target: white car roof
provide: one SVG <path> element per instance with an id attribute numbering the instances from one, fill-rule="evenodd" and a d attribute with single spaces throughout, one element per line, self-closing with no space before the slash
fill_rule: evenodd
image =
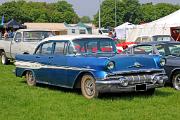
<path id="1" fill-rule="evenodd" d="M 18 32 L 31 31 L 50 31 L 52 30 L 39 29 L 20 29 L 16 31 Z"/>
<path id="2" fill-rule="evenodd" d="M 70 40 L 71 41 L 77 39 L 90 38 L 110 38 L 110 37 L 102 35 L 89 35 L 85 34 L 87 35 L 61 35 L 49 37 L 41 41 L 41 42 L 45 42 L 51 40 Z"/>

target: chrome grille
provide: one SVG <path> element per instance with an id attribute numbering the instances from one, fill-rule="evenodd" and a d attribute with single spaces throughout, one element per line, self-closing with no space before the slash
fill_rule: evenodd
<path id="1" fill-rule="evenodd" d="M 117 80 L 121 78 L 122 77 L 126 78 L 129 82 L 129 84 L 133 85 L 131 84 L 145 83 L 152 83 L 152 76 L 153 78 L 154 74 L 142 74 L 136 75 L 138 74 L 135 74 L 131 75 L 120 75 L 122 76 L 118 75 L 108 75 L 106 79 L 112 79 Z"/>
<path id="2" fill-rule="evenodd" d="M 152 75 L 133 75 L 131 76 L 124 76 L 129 82 L 129 84 L 135 84 L 140 83 L 144 83 L 153 82 L 151 81 L 152 79 Z"/>

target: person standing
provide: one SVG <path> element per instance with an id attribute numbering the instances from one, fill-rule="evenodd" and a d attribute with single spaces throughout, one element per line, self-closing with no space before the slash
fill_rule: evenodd
<path id="1" fill-rule="evenodd" d="M 9 38 L 8 37 L 8 33 L 5 29 L 4 38 L 5 39 Z"/>

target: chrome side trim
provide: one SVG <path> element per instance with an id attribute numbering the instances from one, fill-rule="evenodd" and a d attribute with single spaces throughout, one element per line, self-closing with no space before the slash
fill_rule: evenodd
<path id="1" fill-rule="evenodd" d="M 16 61 L 15 64 L 15 66 L 19 68 L 34 69 L 48 68 L 51 69 L 57 69 L 72 70 L 87 71 L 96 71 L 94 69 L 86 68 L 73 67 L 67 66 L 59 66 L 49 65 L 41 64 L 37 62 L 28 62 L 20 61 Z"/>

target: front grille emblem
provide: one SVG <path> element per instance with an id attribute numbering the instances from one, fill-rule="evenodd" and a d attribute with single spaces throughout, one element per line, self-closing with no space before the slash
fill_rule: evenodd
<path id="1" fill-rule="evenodd" d="M 134 67 L 139 68 L 144 66 L 139 63 L 140 62 L 135 62 L 134 65 L 127 67 L 130 68 Z"/>

